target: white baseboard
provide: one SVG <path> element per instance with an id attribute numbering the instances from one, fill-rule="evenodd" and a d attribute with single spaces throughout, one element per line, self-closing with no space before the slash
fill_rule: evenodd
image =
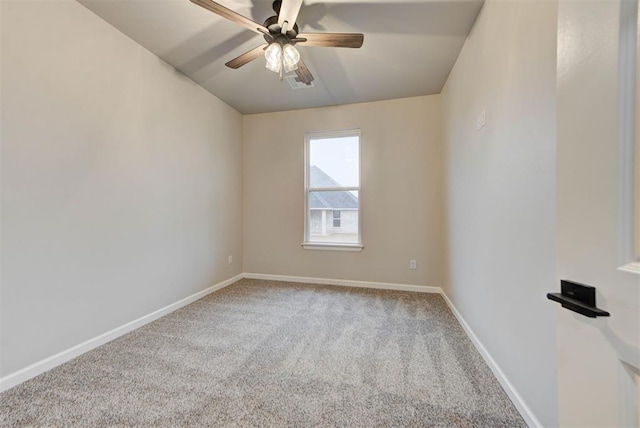
<path id="1" fill-rule="evenodd" d="M 0 379 L 0 392 L 5 391 L 23 382 L 47 371 L 99 346 L 109 342 L 117 338 L 214 292 L 232 284 L 243 278 L 342 286 L 441 294 L 447 304 L 476 348 L 496 377 L 528 425 L 533 428 L 543 428 L 541 424 L 526 403 L 453 304 L 440 287 L 416 285 L 345 280 L 250 273 L 243 273 L 194 294 L 128 323 L 22 369 Z"/>
<path id="2" fill-rule="evenodd" d="M 472 342 L 503 388 L 529 427 L 534 428 L 542 428 L 543 426 L 507 377 L 476 335 L 445 293 L 441 291 L 442 296 L 456 318 Z"/>
<path id="3" fill-rule="evenodd" d="M 362 281 L 304 277 L 251 273 L 244 273 L 244 278 L 251 279 L 257 279 L 277 281 L 294 282 L 313 284 L 333 285 L 340 286 L 378 289 L 432 293 L 440 294 L 442 290 L 438 287 L 420 285 L 398 284 L 392 283 L 370 282 Z"/>
<path id="4" fill-rule="evenodd" d="M 153 312 L 77 345 L 6 376 L 0 379 L 0 393 L 43 373 L 97 347 L 109 342 L 119 337 L 191 303 L 211 293 L 230 285 L 243 278 L 242 273 L 235 276 Z"/>

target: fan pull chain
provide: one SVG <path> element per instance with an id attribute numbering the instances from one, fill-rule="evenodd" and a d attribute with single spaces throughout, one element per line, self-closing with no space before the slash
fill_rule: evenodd
<path id="1" fill-rule="evenodd" d="M 282 82 L 283 81 L 284 69 L 284 55 L 281 55 L 280 64 L 279 80 Z"/>

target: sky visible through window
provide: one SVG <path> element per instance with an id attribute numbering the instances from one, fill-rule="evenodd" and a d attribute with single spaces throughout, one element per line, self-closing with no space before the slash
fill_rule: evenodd
<path id="1" fill-rule="evenodd" d="M 321 139 L 312 139 L 310 142 L 310 166 L 316 166 L 343 186 L 354 187 L 359 186 L 359 163 L 358 136 Z"/>

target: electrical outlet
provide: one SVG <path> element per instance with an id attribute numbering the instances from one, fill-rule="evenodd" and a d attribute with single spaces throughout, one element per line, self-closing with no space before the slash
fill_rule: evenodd
<path id="1" fill-rule="evenodd" d="M 228 257 L 228 264 L 232 264 L 233 262 L 233 257 L 234 256 L 230 255 Z"/>
<path id="2" fill-rule="evenodd" d="M 416 260 L 412 260 L 414 259 L 410 260 L 410 264 L 409 265 L 410 269 L 414 270 L 417 269 L 417 264 Z"/>

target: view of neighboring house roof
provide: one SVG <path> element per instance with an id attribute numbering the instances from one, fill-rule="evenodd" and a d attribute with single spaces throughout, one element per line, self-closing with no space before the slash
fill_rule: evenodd
<path id="1" fill-rule="evenodd" d="M 323 171 L 323 170 L 313 164 L 310 169 L 310 182 L 313 187 L 341 187 L 342 185 Z"/>
<path id="2" fill-rule="evenodd" d="M 358 209 L 358 199 L 355 195 L 348 191 L 322 191 L 320 192 L 311 192 L 309 198 L 309 209 Z M 314 187 L 338 187 L 342 185 L 316 166 L 311 166 L 310 171 L 310 181 Z"/>

